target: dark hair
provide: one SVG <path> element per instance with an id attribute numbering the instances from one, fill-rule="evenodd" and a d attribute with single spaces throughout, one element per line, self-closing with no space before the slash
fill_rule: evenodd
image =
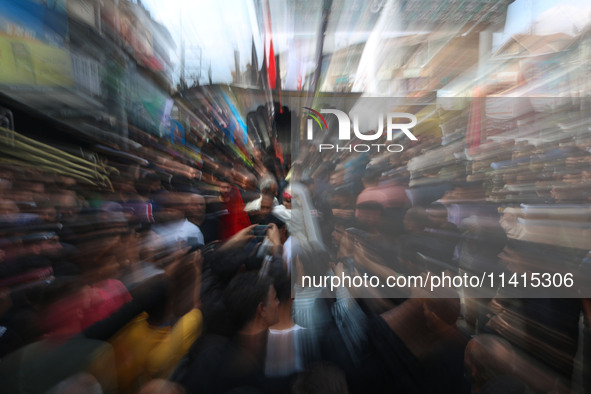
<path id="1" fill-rule="evenodd" d="M 229 283 L 236 274 L 242 265 L 246 265 L 247 261 L 247 257 L 244 251 L 244 247 L 239 249 L 227 250 L 222 250 L 218 249 L 204 255 L 204 259 L 203 266 L 211 268 L 212 272 L 221 282 L 225 284 Z"/>
<path id="2" fill-rule="evenodd" d="M 412 207 L 406 211 L 404 218 L 405 219 L 414 223 L 422 225 L 425 227 L 429 224 L 429 220 L 425 211 L 424 208 L 420 207 Z"/>
<path id="3" fill-rule="evenodd" d="M 281 264 L 270 264 L 268 275 L 273 281 L 277 296 L 280 302 L 284 302 L 288 301 L 291 297 L 292 290 L 290 277 Z"/>
<path id="4" fill-rule="evenodd" d="M 368 182 L 377 183 L 379 180 L 381 176 L 381 171 L 373 167 L 369 167 L 371 168 L 366 168 L 366 169 L 362 177 L 362 179 Z"/>
<path id="5" fill-rule="evenodd" d="M 218 179 L 220 183 L 225 183 L 232 184 L 232 182 L 231 182 L 229 177 L 225 176 L 220 176 Z"/>
<path id="6" fill-rule="evenodd" d="M 267 197 L 271 198 L 273 200 L 275 197 L 276 196 L 269 192 L 262 192 L 261 195 L 261 200 L 262 202 L 262 198 Z"/>
<path id="7" fill-rule="evenodd" d="M 277 229 L 281 229 L 286 226 L 286 222 L 276 216 L 272 214 L 264 218 L 260 221 L 260 224 L 269 224 L 273 223 L 279 228 Z"/>
<path id="8" fill-rule="evenodd" d="M 272 285 L 271 279 L 265 276 L 259 277 L 258 272 L 247 272 L 238 276 L 232 280 L 224 292 L 223 296 L 223 300 L 230 317 L 236 330 L 242 329 L 246 324 L 255 318 L 258 306 L 262 302 L 266 300 L 270 286 Z"/>

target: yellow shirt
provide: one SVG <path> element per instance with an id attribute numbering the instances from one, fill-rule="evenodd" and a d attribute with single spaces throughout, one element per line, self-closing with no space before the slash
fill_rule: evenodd
<path id="1" fill-rule="evenodd" d="M 110 341 L 114 349 L 117 366 L 118 386 L 120 392 L 136 391 L 141 385 L 154 378 L 165 378 L 169 376 L 193 343 L 201 335 L 203 318 L 200 309 L 193 309 L 177 321 L 173 327 L 156 327 L 148 324 L 148 314 L 144 312 L 138 316 L 118 332 Z"/>

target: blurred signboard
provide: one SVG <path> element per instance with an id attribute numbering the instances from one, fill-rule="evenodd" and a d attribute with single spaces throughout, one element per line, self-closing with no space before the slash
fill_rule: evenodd
<path id="1" fill-rule="evenodd" d="M 9 85 L 42 86 L 70 86 L 74 84 L 71 61 L 69 52 L 64 49 L 68 30 L 67 16 L 63 1 L 55 1 L 51 5 L 29 0 L 0 0 L 0 83 Z"/>
<path id="2" fill-rule="evenodd" d="M 60 47 L 65 45 L 68 29 L 68 24 L 67 15 L 64 7 L 60 5 L 63 1 L 51 2 L 53 6 L 42 4 L 39 2 L 27 0 L 0 0 L 0 32 L 11 37 L 16 37 Z"/>
<path id="3" fill-rule="evenodd" d="M 74 82 L 69 52 L 63 49 L 25 39 L 0 37 L 0 84 L 35 86 L 72 86 Z"/>

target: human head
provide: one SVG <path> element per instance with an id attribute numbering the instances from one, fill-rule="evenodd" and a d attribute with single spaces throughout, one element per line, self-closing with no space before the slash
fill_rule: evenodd
<path id="1" fill-rule="evenodd" d="M 219 193 L 222 200 L 222 201 L 227 202 L 230 200 L 230 196 L 232 188 L 231 184 L 227 178 L 221 178 L 218 187 Z"/>
<path id="2" fill-rule="evenodd" d="M 53 257 L 59 255 L 62 249 L 62 245 L 59 241 L 58 235 L 54 232 L 47 232 L 43 233 L 36 233 L 27 235 L 22 238 L 22 242 L 23 244 L 31 254 Z"/>
<path id="3" fill-rule="evenodd" d="M 428 218 L 426 213 L 424 209 L 419 207 L 413 207 L 408 210 L 405 215 L 403 220 L 405 229 L 408 233 L 413 234 L 419 233 L 424 230 L 428 223 Z"/>
<path id="4" fill-rule="evenodd" d="M 279 302 L 276 295 L 275 289 L 270 278 L 263 276 L 261 278 L 257 272 L 252 271 L 241 274 L 234 278 L 230 283 L 224 292 L 224 303 L 236 330 L 243 330 L 249 323 L 254 323 L 262 327 L 267 328 L 278 322 L 278 306 Z"/>
<path id="5" fill-rule="evenodd" d="M 518 221 L 519 216 L 521 213 L 521 209 L 518 207 L 507 207 L 502 210 L 502 215 L 499 220 L 499 223 L 502 228 L 509 237 L 516 235 L 520 232 L 520 225 Z"/>
<path id="6" fill-rule="evenodd" d="M 286 209 L 292 209 L 292 198 L 291 191 L 290 189 L 286 189 L 283 193 L 283 198 L 282 200 L 284 205 Z"/>
<path id="7" fill-rule="evenodd" d="M 0 200 L 0 215 L 9 215 L 19 213 L 19 209 L 17 205 L 14 201 L 10 200 Z"/>
<path id="8" fill-rule="evenodd" d="M 263 194 L 261 198 L 261 203 L 259 213 L 261 219 L 263 219 L 267 217 L 272 211 L 273 210 L 273 206 L 274 196 L 269 194 Z"/>
<path id="9" fill-rule="evenodd" d="M 156 221 L 161 223 L 180 220 L 186 217 L 187 213 L 190 209 L 190 195 L 186 193 L 176 192 L 172 192 L 168 193 L 165 193 L 158 196 L 154 200 L 156 201 L 158 208 L 156 212 Z"/>
<path id="10" fill-rule="evenodd" d="M 64 193 L 57 197 L 56 204 L 56 208 L 58 212 L 58 216 L 61 221 L 67 222 L 71 222 L 75 221 L 78 215 L 80 208 L 78 201 L 74 192 L 69 193 Z"/>
<path id="11" fill-rule="evenodd" d="M 37 203 L 37 208 L 35 212 L 40 218 L 43 222 L 48 223 L 52 223 L 56 222 L 57 218 L 57 211 L 54 204 L 51 200 L 44 200 Z"/>
<path id="12" fill-rule="evenodd" d="M 344 183 L 344 178 L 343 180 L 344 175 L 342 171 L 338 172 L 333 172 L 329 177 L 329 184 L 334 188 Z"/>
<path id="13" fill-rule="evenodd" d="M 204 197 L 198 194 L 191 194 L 189 198 L 189 202 L 190 204 L 188 217 L 200 223 L 205 219 L 206 209 L 206 205 Z"/>
<path id="14" fill-rule="evenodd" d="M 365 171 L 364 175 L 362 177 L 362 182 L 365 188 L 378 186 L 381 173 L 380 171 L 374 168 L 367 168 Z"/>
<path id="15" fill-rule="evenodd" d="M 369 201 L 357 205 L 356 213 L 356 217 L 359 222 L 364 229 L 368 231 L 376 231 L 380 229 L 380 225 L 382 221 L 384 208 L 381 204 L 377 202 L 373 202 Z"/>
<path id="16" fill-rule="evenodd" d="M 262 194 L 269 194 L 273 196 L 273 197 L 277 195 L 278 186 L 277 183 L 273 177 L 269 176 L 265 176 L 261 179 L 259 187 L 261 191 Z"/>
<path id="17" fill-rule="evenodd" d="M 256 176 L 251 173 L 249 173 L 245 176 L 244 183 L 244 188 L 247 190 L 256 190 L 257 188 L 257 181 Z"/>
<path id="18" fill-rule="evenodd" d="M 428 207 L 426 211 L 429 222 L 429 226 L 433 228 L 443 228 L 448 221 L 448 215 L 447 208 L 443 204 L 439 203 L 433 203 Z"/>

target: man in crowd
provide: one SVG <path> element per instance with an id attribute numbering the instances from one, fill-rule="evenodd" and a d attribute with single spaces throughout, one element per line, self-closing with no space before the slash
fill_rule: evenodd
<path id="1" fill-rule="evenodd" d="M 192 196 L 187 193 L 168 193 L 160 198 L 160 203 L 161 207 L 157 216 L 159 224 L 154 228 L 155 232 L 162 236 L 166 244 L 170 245 L 180 241 L 189 246 L 196 247 L 204 244 L 204 238 L 200 228 L 189 220 L 189 217 L 194 216 L 193 209 L 191 202 Z"/>
<path id="2" fill-rule="evenodd" d="M 244 210 L 244 203 L 237 188 L 231 184 L 228 178 L 222 177 L 218 186 L 219 194 L 219 200 L 213 203 L 214 211 L 220 215 L 220 240 L 226 240 L 251 224 L 247 214 Z"/>
<path id="3" fill-rule="evenodd" d="M 227 392 L 247 388 L 268 391 L 273 383 L 264 376 L 266 348 L 269 327 L 278 322 L 279 303 L 274 286 L 270 278 L 260 275 L 256 272 L 248 272 L 239 275 L 233 279 L 224 292 L 223 299 L 234 328 L 234 334 L 229 339 L 214 335 L 207 335 L 193 347 L 181 368 L 175 372 L 174 380 L 183 385 L 188 392 L 212 393 Z"/>
<path id="4" fill-rule="evenodd" d="M 190 208 L 188 212 L 187 219 L 193 224 L 199 228 L 203 235 L 204 244 L 206 245 L 218 239 L 218 222 L 216 217 L 207 217 L 206 212 L 206 205 L 205 198 L 198 194 L 189 194 L 189 206 Z"/>

